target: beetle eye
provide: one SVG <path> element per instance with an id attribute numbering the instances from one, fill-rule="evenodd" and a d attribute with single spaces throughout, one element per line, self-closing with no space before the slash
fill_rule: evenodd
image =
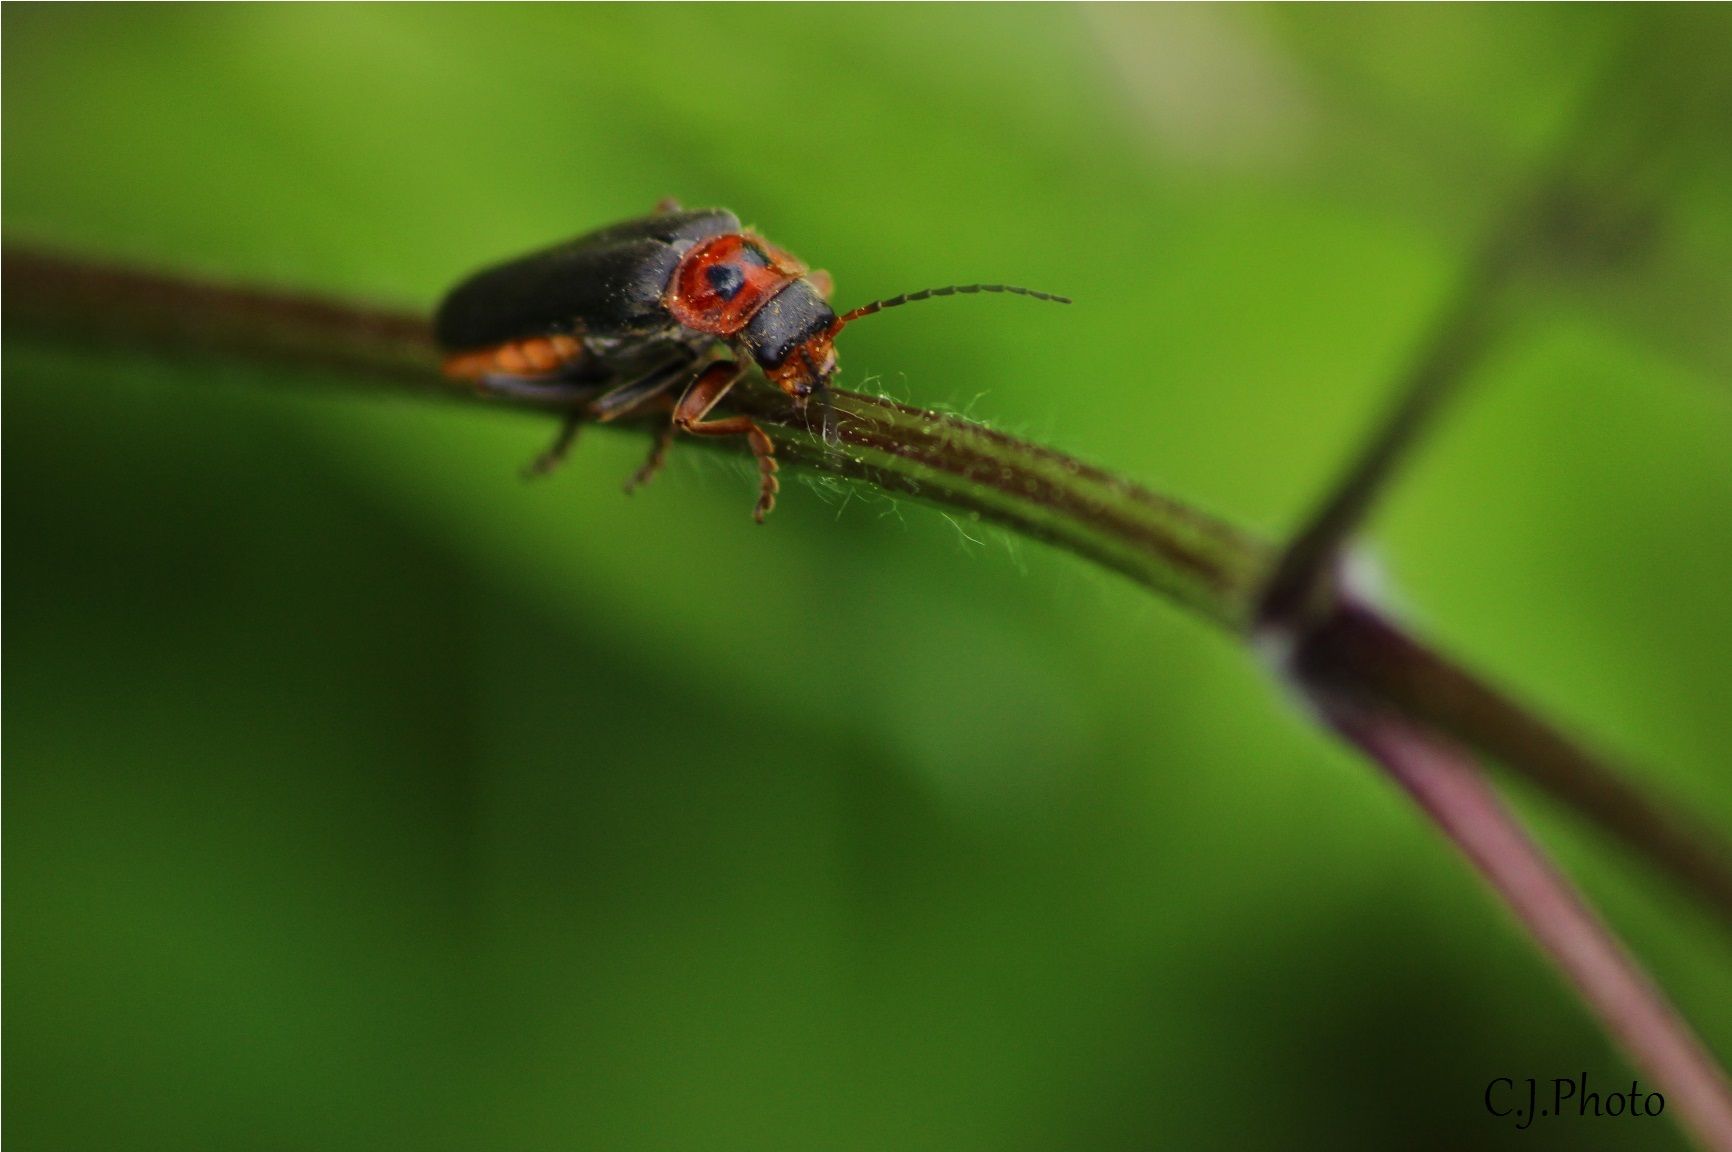
<path id="1" fill-rule="evenodd" d="M 744 283 L 744 274 L 731 263 L 716 263 L 708 266 L 705 270 L 705 278 L 711 289 L 724 301 L 730 301 L 737 295 Z"/>

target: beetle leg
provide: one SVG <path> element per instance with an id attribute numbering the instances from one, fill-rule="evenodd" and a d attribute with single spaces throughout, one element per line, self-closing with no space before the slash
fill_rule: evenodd
<path id="1" fill-rule="evenodd" d="M 594 399 L 587 407 L 590 417 L 600 423 L 606 423 L 642 411 L 646 405 L 683 378 L 691 370 L 691 357 L 685 356 L 659 365 L 640 376 L 613 387 Z"/>
<path id="2" fill-rule="evenodd" d="M 669 420 L 658 428 L 649 454 L 642 466 L 624 484 L 624 492 L 629 495 L 655 477 L 662 469 L 675 433 L 675 425 Z M 675 409 L 675 403 L 664 393 L 659 399 L 659 406 L 670 413 Z"/>
<path id="3" fill-rule="evenodd" d="M 779 486 L 774 446 L 768 435 L 749 417 L 741 415 L 714 420 L 704 419 L 742 375 L 743 369 L 736 362 L 722 361 L 711 365 L 696 377 L 683 393 L 674 410 L 672 425 L 690 434 L 702 436 L 746 435 L 760 472 L 760 495 L 753 514 L 754 520 L 761 524 L 774 505 Z"/>
<path id="4" fill-rule="evenodd" d="M 576 438 L 579 428 L 586 417 L 602 423 L 649 410 L 671 412 L 675 406 L 666 391 L 690 371 L 690 359 L 687 355 L 662 364 L 643 375 L 615 386 L 594 399 L 585 409 L 569 413 L 555 442 L 530 465 L 527 475 L 539 476 L 550 472 L 562 462 Z M 670 423 L 659 429 L 649 457 L 624 487 L 627 493 L 651 479 L 662 468 L 674 428 Z"/>
<path id="5" fill-rule="evenodd" d="M 665 214 L 681 211 L 681 205 L 678 199 L 673 197 L 665 197 L 657 202 L 654 210 L 656 214 Z"/>
<path id="6" fill-rule="evenodd" d="M 535 479 L 549 474 L 554 471 L 564 462 L 576 440 L 583 420 L 581 411 L 574 410 L 566 414 L 563 418 L 560 430 L 554 441 L 523 469 L 524 479 Z"/>
<path id="7" fill-rule="evenodd" d="M 807 277 L 819 294 L 821 298 L 828 302 L 831 298 L 834 290 L 834 279 L 828 271 L 823 269 L 818 269 L 810 273 Z"/>
<path id="8" fill-rule="evenodd" d="M 568 455 L 586 418 L 604 423 L 639 411 L 660 396 L 660 410 L 671 411 L 672 405 L 664 393 L 690 368 L 689 359 L 677 359 L 660 365 L 643 375 L 609 389 L 586 405 L 568 407 L 555 441 L 525 468 L 525 478 L 539 477 L 555 471 Z M 509 393 L 549 399 L 562 387 L 561 382 L 514 381 L 507 376 L 506 381 L 514 386 Z M 659 466 L 666 447 L 662 446 L 652 452 L 651 460 L 655 467 L 645 466 L 631 487 L 649 478 Z M 579 398 L 594 396 L 594 383 L 584 383 L 576 393 L 562 394 Z M 487 378 L 480 386 L 497 389 L 498 378 Z"/>

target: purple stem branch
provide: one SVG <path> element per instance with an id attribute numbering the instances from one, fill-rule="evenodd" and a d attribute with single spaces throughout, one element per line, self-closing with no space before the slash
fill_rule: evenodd
<path id="1" fill-rule="evenodd" d="M 1442 741 L 1452 739 L 1537 783 L 1680 879 L 1723 916 L 1732 916 L 1732 872 L 1719 838 L 1643 788 L 1637 789 L 1586 749 L 1418 641 L 1330 580 L 1329 595 L 1286 617 L 1258 613 L 1277 556 L 1264 542 L 1195 509 L 1060 453 L 950 416 L 843 391 L 836 394 L 840 451 L 825 444 L 774 390 L 746 382 L 728 397 L 729 410 L 753 417 L 789 462 L 972 513 L 1105 565 L 1182 605 L 1242 643 L 1257 638 L 1283 644 L 1289 673 L 1321 705 L 1334 729 L 1394 774 L 1480 868 L 1574 982 L 1611 1032 L 1663 1086 L 1707 1146 L 1732 1151 L 1732 1119 L 1723 1078 L 1681 1021 L 1504 812 L 1472 763 Z M 474 398 L 441 378 L 429 327 L 420 316 L 294 294 L 242 288 L 95 264 L 9 247 L 5 254 L 5 330 L 63 351 L 165 354 L 258 364 L 280 377 L 406 387 L 431 397 Z"/>
<path id="2" fill-rule="evenodd" d="M 1549 955 L 1636 1064 L 1666 1088 L 1666 1103 L 1704 1148 L 1732 1152 L 1732 1090 L 1714 1060 L 1673 1007 L 1505 808 L 1469 755 L 1392 714 L 1314 689 L 1308 693 L 1334 729 L 1385 769 L 1465 855 Z"/>

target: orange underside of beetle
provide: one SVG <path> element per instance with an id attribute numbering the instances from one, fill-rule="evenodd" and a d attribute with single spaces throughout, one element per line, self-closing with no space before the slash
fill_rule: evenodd
<path id="1" fill-rule="evenodd" d="M 509 342 L 489 348 L 456 353 L 444 358 L 442 369 L 446 375 L 461 379 L 480 379 L 490 374 L 499 373 L 515 375 L 546 375 L 566 368 L 582 357 L 584 349 L 581 341 L 572 336 L 556 335 Z"/>

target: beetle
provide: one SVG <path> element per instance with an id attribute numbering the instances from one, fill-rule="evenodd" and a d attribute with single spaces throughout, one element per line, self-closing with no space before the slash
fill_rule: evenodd
<path id="1" fill-rule="evenodd" d="M 734 213 L 723 209 L 685 210 L 665 200 L 653 214 L 590 232 L 575 239 L 477 272 L 449 291 L 433 319 L 445 373 L 489 392 L 571 405 L 559 437 L 530 470 L 547 472 L 565 456 L 583 419 L 605 422 L 658 409 L 671 414 L 647 461 L 626 485 L 629 492 L 658 472 L 675 430 L 698 436 L 745 436 L 758 464 L 761 491 L 752 515 L 760 524 L 774 505 L 778 484 L 774 444 L 759 425 L 746 415 L 711 418 L 710 413 L 753 363 L 804 412 L 809 400 L 819 401 L 826 441 L 836 439 L 826 390 L 837 369 L 834 338 L 849 322 L 878 311 L 938 295 L 999 291 L 1067 304 L 1067 298 L 1003 284 L 952 285 L 873 302 L 838 316 L 829 305 L 832 280 L 744 227 Z"/>

